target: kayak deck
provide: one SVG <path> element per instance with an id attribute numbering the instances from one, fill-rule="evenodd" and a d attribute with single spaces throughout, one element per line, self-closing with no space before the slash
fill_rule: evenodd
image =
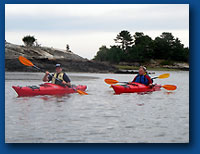
<path id="1" fill-rule="evenodd" d="M 49 83 L 45 83 L 41 85 L 37 87 L 38 86 L 19 87 L 21 86 L 12 86 L 12 87 L 20 97 L 23 96 L 28 96 L 45 95 L 61 95 L 73 93 L 77 93 L 76 89 L 77 90 L 85 91 L 88 88 L 86 87 L 88 86 L 84 85 L 73 86 L 73 88 L 67 87 L 68 86 L 64 87 L 59 85 Z"/>
<path id="2" fill-rule="evenodd" d="M 115 92 L 115 94 L 128 93 L 135 93 L 148 92 L 159 91 L 161 87 L 161 85 L 157 84 L 152 87 L 152 88 L 149 86 L 147 86 L 143 84 L 133 82 L 131 85 L 111 85 L 111 86 Z"/>

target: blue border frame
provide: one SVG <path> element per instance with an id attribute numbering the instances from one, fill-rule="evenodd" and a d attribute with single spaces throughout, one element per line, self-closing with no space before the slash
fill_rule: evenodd
<path id="1" fill-rule="evenodd" d="M 22 154 L 31 153 L 41 153 L 48 152 L 49 154 L 57 152 L 89 153 L 134 153 L 132 152 L 143 154 L 143 153 L 166 154 L 175 154 L 179 153 L 183 154 L 188 153 L 200 153 L 200 148 L 199 144 L 200 134 L 199 132 L 200 128 L 200 120 L 197 118 L 200 117 L 200 112 L 197 110 L 200 109 L 200 105 L 198 99 L 198 88 L 200 84 L 197 80 L 200 75 L 198 68 L 198 60 L 200 57 L 200 48 L 198 45 L 198 36 L 200 36 L 200 8 L 200 0 L 162 0 L 162 2 L 159 0 L 133 0 L 135 1 L 127 0 L 100 0 L 67 0 L 69 1 L 61 0 L 0 0 L 0 29 L 1 33 L 0 42 L 1 53 L 0 58 L 0 80 L 1 84 L 0 103 L 1 103 L 0 110 L 0 147 L 2 153 L 18 153 Z M 78 3 L 83 4 L 88 4 L 90 3 L 95 4 L 108 3 L 106 4 L 116 3 L 120 4 L 124 3 L 129 4 L 169 4 L 190 4 L 190 143 L 188 144 L 116 144 L 52 144 L 5 144 L 5 129 L 4 125 L 5 121 L 5 83 L 4 52 L 5 48 L 4 44 L 5 38 L 5 4 L 41 4 L 52 3 L 56 4 L 69 3 L 74 4 Z"/>

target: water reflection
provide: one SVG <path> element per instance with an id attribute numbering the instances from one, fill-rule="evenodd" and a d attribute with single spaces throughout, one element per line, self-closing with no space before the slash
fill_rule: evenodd
<path id="1" fill-rule="evenodd" d="M 53 95 L 49 96 L 51 95 L 47 96 L 39 96 L 37 97 L 45 101 L 58 103 L 61 102 L 67 102 L 67 100 L 71 98 L 71 94 L 66 94 L 64 95 Z"/>
<path id="2" fill-rule="evenodd" d="M 164 94 L 168 95 L 175 94 L 175 92 L 173 91 L 165 91 Z"/>
<path id="3" fill-rule="evenodd" d="M 143 103 L 139 103 L 141 104 L 137 103 L 138 106 L 143 106 L 145 104 Z"/>

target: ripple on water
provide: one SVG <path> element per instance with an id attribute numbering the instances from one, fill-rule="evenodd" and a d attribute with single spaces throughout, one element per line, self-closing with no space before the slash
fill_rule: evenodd
<path id="1" fill-rule="evenodd" d="M 24 86 L 29 85 L 39 85 L 41 82 L 42 73 L 16 73 L 12 76 L 6 73 L 5 90 L 5 139 L 6 143 L 47 143 L 63 143 L 67 142 L 72 143 L 96 143 L 101 142 L 122 143 L 153 143 L 160 142 L 185 143 L 189 142 L 189 72 L 174 72 L 170 72 L 170 77 L 165 80 L 155 80 L 159 83 L 163 84 L 176 84 L 178 88 L 176 92 L 169 92 L 164 89 L 160 91 L 146 94 L 128 94 L 114 95 L 112 89 L 104 83 L 104 79 L 109 77 L 121 81 L 131 81 L 134 75 L 110 74 L 74 73 L 68 73 L 74 84 L 84 84 L 88 86 L 88 96 L 81 96 L 78 94 L 74 94 L 57 97 L 53 96 L 42 96 L 18 98 L 11 86 L 16 84 Z M 156 72 L 155 76 L 163 74 L 163 72 Z M 12 80 L 13 77 L 21 80 Z M 39 80 L 31 80 L 36 78 Z"/>

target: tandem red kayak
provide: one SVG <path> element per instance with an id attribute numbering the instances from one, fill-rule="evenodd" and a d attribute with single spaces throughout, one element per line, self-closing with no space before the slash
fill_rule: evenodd
<path id="1" fill-rule="evenodd" d="M 18 95 L 19 96 L 28 96 L 45 95 L 61 95 L 73 93 L 77 93 L 76 89 L 77 90 L 85 91 L 88 88 L 86 87 L 88 86 L 84 85 L 73 86 L 73 88 L 65 87 L 58 85 L 50 83 L 45 83 L 39 86 L 30 86 L 24 87 L 16 86 L 12 86 L 12 87 L 16 92 Z"/>
<path id="2" fill-rule="evenodd" d="M 153 86 L 152 88 L 143 84 L 138 83 L 134 82 L 131 83 L 133 84 L 123 85 L 111 85 L 111 86 L 114 90 L 116 94 L 127 93 L 133 93 L 148 92 L 159 91 L 161 87 L 162 86 L 158 84 Z"/>

